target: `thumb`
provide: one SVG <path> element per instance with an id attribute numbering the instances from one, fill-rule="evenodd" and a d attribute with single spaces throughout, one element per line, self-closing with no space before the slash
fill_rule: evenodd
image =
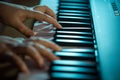
<path id="1" fill-rule="evenodd" d="M 26 26 L 20 21 L 19 20 L 17 27 L 16 25 L 16 29 L 22 33 L 26 36 L 29 37 L 35 35 L 35 34 L 31 29 Z"/>

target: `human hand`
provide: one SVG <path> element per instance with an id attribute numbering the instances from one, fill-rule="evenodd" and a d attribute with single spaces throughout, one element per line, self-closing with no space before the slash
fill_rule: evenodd
<path id="1" fill-rule="evenodd" d="M 8 37 L 3 36 L 1 37 L 0 38 L 0 55 L 3 55 L 4 54 L 9 56 L 14 60 L 18 67 L 22 72 L 29 73 L 29 72 L 28 68 L 23 59 L 23 55 L 25 60 L 25 58 L 28 58 L 33 59 L 38 65 L 41 68 L 45 67 L 45 64 L 44 59 L 46 59 L 50 62 L 52 62 L 52 61 L 60 59 L 60 58 L 56 56 L 50 51 L 48 50 L 51 49 L 55 51 L 60 51 L 61 49 L 61 47 L 60 47 L 54 43 L 50 41 L 44 40 L 46 39 L 38 38 L 34 37 L 30 39 L 22 39 L 20 42 L 19 40 Z"/>
<path id="2" fill-rule="evenodd" d="M 57 28 L 61 28 L 61 25 L 57 22 L 56 17 L 56 16 L 52 10 L 46 6 L 37 6 L 33 8 L 35 9 L 32 9 L 32 10 L 27 7 L 23 6 L 22 9 L 20 5 L 20 8 L 18 5 L 16 8 L 16 5 L 14 6 L 9 3 L 5 4 L 6 3 L 1 3 L 0 1 L 0 11 L 1 9 L 0 17 L 0 21 L 4 23 L 5 24 L 9 25 L 13 27 L 22 33 L 27 36 L 31 36 L 35 34 L 34 32 L 24 25 L 24 22 L 28 19 L 30 18 L 35 19 L 41 22 L 41 21 L 45 21 L 51 24 L 52 24 Z"/>

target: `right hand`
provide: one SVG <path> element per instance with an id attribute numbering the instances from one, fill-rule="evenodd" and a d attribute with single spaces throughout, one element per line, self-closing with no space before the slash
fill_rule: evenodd
<path id="1" fill-rule="evenodd" d="M 0 21 L 5 24 L 9 25 L 13 27 L 22 33 L 27 36 L 32 36 L 36 34 L 30 29 L 26 26 L 24 24 L 25 21 L 30 18 L 30 19 L 34 19 L 40 21 L 40 22 L 43 21 L 47 22 L 51 24 L 53 24 L 54 27 L 58 28 L 62 28 L 60 24 L 57 22 L 56 17 L 56 16 L 52 10 L 46 6 L 40 6 L 35 8 L 35 10 L 33 9 L 34 10 L 29 10 L 29 8 L 25 6 L 24 6 L 26 9 L 21 8 L 21 5 L 19 9 L 19 6 L 16 7 L 16 4 L 15 6 L 13 5 L 12 7 L 10 3 L 4 4 L 6 3 L 2 3 L 0 0 L 0 12 L 1 10 L 0 15 Z"/>

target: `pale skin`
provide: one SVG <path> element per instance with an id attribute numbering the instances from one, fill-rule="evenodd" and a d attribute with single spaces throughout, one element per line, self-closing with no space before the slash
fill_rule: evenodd
<path id="1" fill-rule="evenodd" d="M 29 56 L 32 59 L 37 63 L 40 68 L 44 67 L 45 65 L 44 58 L 51 62 L 55 60 L 59 60 L 60 58 L 54 55 L 53 54 L 49 49 L 56 51 L 60 51 L 61 49 L 61 47 L 54 43 L 54 42 L 46 40 L 42 38 L 36 38 L 36 37 L 29 39 L 23 39 L 20 43 L 19 41 L 14 39 L 14 38 L 4 36 L 0 36 L 0 54 L 6 54 L 12 57 L 15 61 L 21 71 L 25 73 L 29 73 L 28 67 L 27 66 L 19 55 Z M 56 16 L 52 10 L 46 6 L 40 6 L 34 7 L 34 10 L 27 10 L 23 8 L 9 5 L 10 4 L 2 3 L 0 0 L 0 21 L 5 24 L 11 26 L 22 33 L 27 36 L 32 36 L 36 34 L 32 31 L 32 30 L 28 28 L 24 25 L 24 21 L 25 21 L 30 18 L 36 19 L 36 20 L 40 21 L 44 21 L 54 25 L 54 27 L 58 28 L 58 29 L 62 28 L 60 24 L 57 22 L 56 17 Z"/>

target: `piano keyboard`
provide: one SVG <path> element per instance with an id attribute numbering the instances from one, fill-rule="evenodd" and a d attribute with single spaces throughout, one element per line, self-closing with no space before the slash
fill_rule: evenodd
<path id="1" fill-rule="evenodd" d="M 64 27 L 61 29 L 56 30 L 56 34 L 54 35 L 54 39 L 53 41 L 63 47 L 62 51 L 60 52 L 55 52 L 53 53 L 61 58 L 61 60 L 54 61 L 49 71 L 50 76 L 50 80 L 100 80 L 98 68 L 97 53 L 97 47 L 94 33 L 94 29 L 92 21 L 92 17 L 91 13 L 90 4 L 89 0 L 59 0 L 57 4 L 58 4 L 58 8 L 57 13 L 58 22 Z M 58 1 L 56 0 L 55 0 L 56 2 Z"/>

